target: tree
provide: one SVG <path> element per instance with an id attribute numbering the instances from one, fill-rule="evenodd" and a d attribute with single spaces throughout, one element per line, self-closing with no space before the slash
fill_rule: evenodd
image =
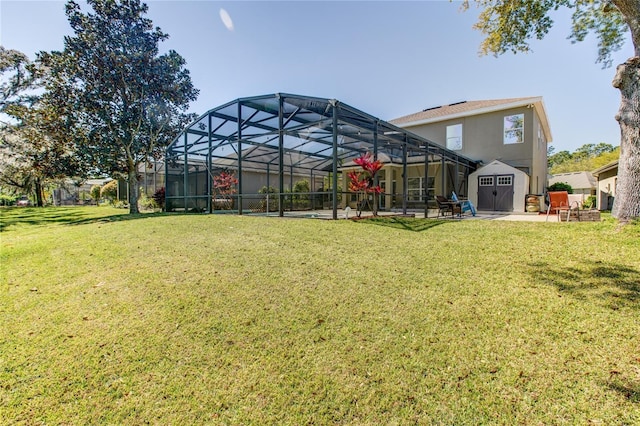
<path id="1" fill-rule="evenodd" d="M 60 126 L 57 116 L 59 112 L 45 101 L 39 92 L 43 84 L 42 80 L 47 70 L 40 68 L 20 52 L 0 47 L 0 71 L 2 75 L 0 89 L 0 112 L 2 116 L 0 123 L 0 184 L 9 187 L 18 192 L 35 194 L 36 206 L 44 206 L 43 193 L 45 187 L 53 181 L 79 173 L 77 158 L 68 142 L 68 129 Z"/>
<path id="2" fill-rule="evenodd" d="M 7 49 L 0 45 L 0 72 L 3 76 L 0 80 L 0 112 L 4 113 L 9 105 L 22 104 L 32 98 L 25 92 L 34 87 L 34 77 L 32 65 L 27 56 L 23 53 L 16 50 Z"/>
<path id="3" fill-rule="evenodd" d="M 28 69 L 31 64 L 26 55 L 19 51 L 6 49 L 0 46 L 0 128 L 0 184 L 14 191 L 30 193 L 33 188 L 33 179 L 26 173 L 22 161 L 14 157 L 21 151 L 14 148 L 20 144 L 20 138 L 16 135 L 15 128 L 16 123 L 8 112 L 9 108 L 25 103 L 24 92 L 32 88 L 33 84 L 32 74 Z"/>
<path id="4" fill-rule="evenodd" d="M 236 185 L 238 184 L 238 180 L 232 172 L 221 171 L 221 173 L 213 177 L 213 186 L 216 200 L 214 202 L 214 209 L 218 201 L 223 209 L 231 209 L 233 206 L 233 200 L 232 196 L 236 193 Z"/>
<path id="5" fill-rule="evenodd" d="M 544 0 L 540 1 L 522 0 L 474 0 L 482 10 L 474 27 L 487 36 L 480 46 L 480 53 L 499 55 L 510 51 L 514 53 L 530 51 L 528 41 L 532 38 L 542 39 L 553 25 L 550 13 L 562 7 L 573 8 L 572 23 L 572 32 L 569 38 L 574 42 L 583 41 L 589 33 L 595 33 L 598 39 L 598 54 L 597 61 L 607 67 L 612 64 L 611 53 L 618 50 L 622 47 L 626 33 L 630 31 L 635 56 L 618 66 L 612 85 L 620 90 L 622 97 L 620 108 L 616 116 L 621 128 L 620 154 L 616 195 L 612 215 L 623 223 L 640 216 L 640 112 L 638 108 L 640 101 L 640 4 L 638 0 Z M 464 0 L 463 9 L 469 8 L 471 1 Z"/>
<path id="6" fill-rule="evenodd" d="M 353 161 L 362 168 L 362 171 L 352 171 L 347 174 L 349 181 L 349 190 L 357 194 L 358 202 L 356 211 L 358 217 L 361 217 L 362 211 L 365 205 L 369 205 L 369 196 L 373 194 L 373 205 L 370 207 L 374 216 L 377 216 L 377 203 L 376 199 L 378 195 L 382 193 L 382 188 L 377 183 L 376 175 L 382 169 L 383 165 L 380 160 L 374 160 L 374 156 L 370 153 L 365 153 Z"/>
<path id="7" fill-rule="evenodd" d="M 86 0 L 91 11 L 84 13 L 75 1 L 71 0 L 66 3 L 66 14 L 74 34 L 65 38 L 63 52 L 40 53 L 39 60 L 51 70 L 51 77 L 47 81 L 46 97 L 62 111 L 59 120 L 72 126 L 78 156 L 97 173 L 103 173 L 115 177 L 124 176 L 128 180 L 130 213 L 138 213 L 139 181 L 138 169 L 141 164 L 164 154 L 164 149 L 193 116 L 185 113 L 190 102 L 196 99 L 198 92 L 193 86 L 183 58 L 172 50 L 160 56 L 158 45 L 169 37 L 144 16 L 148 10 L 147 5 L 137 0 Z"/>
<path id="8" fill-rule="evenodd" d="M 609 163 L 619 158 L 619 148 L 602 142 L 597 144 L 586 144 L 578 148 L 572 153 L 565 150 L 555 153 L 553 147 L 548 148 L 548 161 L 549 173 L 554 174 L 565 173 L 579 171 L 590 171 Z"/>
<path id="9" fill-rule="evenodd" d="M 117 198 L 118 190 L 118 180 L 112 180 L 104 184 L 100 189 L 100 197 L 107 199 L 113 204 L 114 200 Z"/>
<path id="10" fill-rule="evenodd" d="M 567 162 L 572 160 L 572 155 L 568 150 L 564 150 L 547 156 L 548 165 L 550 172 L 553 173 L 551 170 L 556 166 Z"/>
<path id="11" fill-rule="evenodd" d="M 97 185 L 92 185 L 90 189 L 90 194 L 91 198 L 95 201 L 97 207 L 99 204 L 100 197 L 101 191 L 101 186 L 96 184 Z"/>

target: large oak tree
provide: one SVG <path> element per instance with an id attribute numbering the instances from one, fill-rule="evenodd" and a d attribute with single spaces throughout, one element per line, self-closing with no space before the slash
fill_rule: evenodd
<path id="1" fill-rule="evenodd" d="M 508 52 L 526 52 L 530 50 L 528 42 L 531 38 L 542 39 L 553 25 L 552 12 L 562 7 L 573 8 L 571 41 L 583 41 L 589 33 L 595 33 L 598 39 L 598 61 L 607 66 L 611 66 L 611 53 L 621 48 L 625 40 L 625 36 L 630 32 L 635 55 L 622 64 L 618 66 L 612 85 L 621 91 L 621 106 L 615 117 L 621 128 L 621 139 L 617 189 L 612 214 L 621 221 L 625 222 L 640 216 L 640 0 L 475 0 L 476 4 L 482 9 L 478 21 L 474 27 L 484 33 L 486 37 L 481 46 L 481 53 L 498 55 Z M 466 0 L 463 7 L 468 8 L 471 0 Z"/>
<path id="2" fill-rule="evenodd" d="M 61 108 L 60 119 L 73 126 L 77 155 L 95 171 L 115 177 L 124 176 L 128 180 L 130 213 L 138 213 L 139 183 L 139 165 L 164 154 L 164 149 L 192 116 L 185 113 L 189 103 L 197 98 L 198 91 L 194 88 L 183 58 L 173 50 L 160 54 L 158 45 L 169 37 L 144 16 L 149 8 L 138 0 L 86 0 L 90 10 L 85 12 L 74 0 L 66 3 L 66 14 L 74 34 L 64 38 L 64 51 L 40 54 L 40 62 L 50 69 L 51 77 L 46 85 L 48 102 Z"/>
<path id="3" fill-rule="evenodd" d="M 44 103 L 40 88 L 46 72 L 28 59 L 23 53 L 0 46 L 0 185 L 15 192 L 25 194 L 31 193 L 35 195 L 36 205 L 40 206 L 44 204 L 43 189 L 53 182 L 67 176 L 74 176 L 80 174 L 78 158 L 73 152 L 73 148 L 69 143 L 68 130 L 58 119 L 60 110 Z"/>

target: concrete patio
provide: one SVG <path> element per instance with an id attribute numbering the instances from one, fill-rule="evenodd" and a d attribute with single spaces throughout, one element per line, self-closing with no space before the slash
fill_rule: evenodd
<path id="1" fill-rule="evenodd" d="M 444 217 L 440 216 L 440 219 L 449 220 L 491 220 L 514 221 L 537 222 L 546 222 L 546 214 L 531 213 L 495 212 L 491 211 L 478 211 L 475 217 L 467 212 L 460 217 L 456 216 L 452 217 L 450 216 Z M 288 211 L 284 212 L 284 217 L 314 218 L 323 219 L 331 219 L 332 215 L 331 210 L 314 210 L 312 211 L 296 211 L 292 212 Z M 356 217 L 356 210 L 350 210 L 338 209 L 338 219 L 352 218 Z M 378 215 L 382 217 L 387 216 L 398 216 L 402 211 L 381 211 Z M 424 210 L 418 211 L 407 211 L 407 214 L 417 218 L 425 218 Z M 428 218 L 433 219 L 438 218 L 438 210 L 430 210 Z M 556 214 L 549 216 L 549 222 L 558 222 Z M 361 215 L 364 217 L 370 216 L 371 212 L 366 211 Z M 272 212 L 268 216 L 278 216 L 278 212 Z"/>

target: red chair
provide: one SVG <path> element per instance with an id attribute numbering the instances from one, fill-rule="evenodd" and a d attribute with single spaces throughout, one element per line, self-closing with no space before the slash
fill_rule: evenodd
<path id="1" fill-rule="evenodd" d="M 573 210 L 577 211 L 578 219 L 579 221 L 579 203 L 574 201 L 575 207 L 572 207 L 572 204 L 569 203 L 569 197 L 567 191 L 549 191 L 548 194 L 549 200 L 549 204 L 546 215 L 547 216 L 545 221 L 548 221 L 549 214 L 553 212 L 557 213 L 558 221 L 561 221 L 561 212 L 566 210 L 567 214 L 567 223 L 570 219 L 572 209 Z"/>

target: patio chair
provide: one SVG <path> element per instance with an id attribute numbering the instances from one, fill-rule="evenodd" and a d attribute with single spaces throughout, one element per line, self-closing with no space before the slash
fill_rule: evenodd
<path id="1" fill-rule="evenodd" d="M 445 196 L 436 195 L 435 198 L 438 208 L 439 212 L 438 213 L 438 218 L 441 215 L 446 218 L 447 213 L 450 213 L 452 217 L 457 213 L 459 217 L 462 211 L 460 202 L 455 202 L 444 197 Z"/>
<path id="2" fill-rule="evenodd" d="M 452 191 L 452 201 L 461 203 L 460 204 L 462 214 L 463 213 L 467 211 L 471 212 L 472 216 L 476 217 L 476 211 L 475 207 L 470 200 L 466 199 L 459 199 L 456 193 Z"/>
<path id="3" fill-rule="evenodd" d="M 545 221 L 548 221 L 548 218 L 552 211 L 553 212 L 557 213 L 558 221 L 561 221 L 561 212 L 566 211 L 567 217 L 567 222 L 569 222 L 572 211 L 577 211 L 578 221 L 579 219 L 580 206 L 579 203 L 575 201 L 572 203 L 569 202 L 569 195 L 567 191 L 549 191 L 548 193 L 549 203 L 546 214 L 546 218 Z"/>

